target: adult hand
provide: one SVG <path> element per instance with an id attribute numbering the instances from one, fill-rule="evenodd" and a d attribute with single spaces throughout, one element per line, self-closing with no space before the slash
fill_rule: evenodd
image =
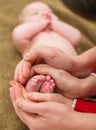
<path id="1" fill-rule="evenodd" d="M 39 45 L 41 46 L 37 45 L 39 46 L 33 46 L 30 51 L 23 56 L 24 59 L 22 60 L 21 61 L 17 66 L 15 71 L 14 78 L 15 80 L 23 84 L 26 83 L 26 82 L 28 79 L 30 75 L 31 65 L 32 67 L 35 63 L 37 64 L 38 62 L 37 61 L 41 59 L 42 60 L 46 63 L 56 68 L 63 69 L 67 71 L 68 70 L 72 70 L 72 69 L 75 65 L 73 58 L 69 56 L 59 49 L 57 48 L 47 46 Z M 31 73 L 32 75 L 32 72 Z"/>
<path id="2" fill-rule="evenodd" d="M 30 130 L 50 130 L 56 129 L 54 130 L 80 130 L 84 129 L 91 130 L 96 130 L 96 116 L 95 114 L 79 113 L 74 111 L 70 109 L 64 105 L 59 103 L 53 102 L 38 102 L 40 103 L 29 101 L 29 100 L 24 98 L 23 95 L 22 86 L 19 84 L 15 82 L 13 85 L 15 87 L 11 87 L 10 90 L 10 97 L 13 104 L 13 106 L 17 114 L 22 121 L 28 126 Z M 70 120 L 70 125 L 69 123 Z M 91 119 L 91 123 L 90 121 Z"/>
<path id="3" fill-rule="evenodd" d="M 23 86 L 16 82 L 14 82 L 10 85 L 15 86 L 10 88 L 10 97 L 14 107 L 16 113 L 23 122 L 28 126 L 30 130 L 36 130 L 40 129 L 38 130 L 44 130 L 42 129 L 50 130 L 48 129 L 53 130 L 55 125 L 56 129 L 57 130 L 63 130 L 62 125 L 63 125 L 63 121 L 62 119 L 64 115 L 66 115 L 71 115 L 66 113 L 69 113 L 70 109 L 66 107 L 62 104 L 49 102 L 46 102 L 42 103 L 44 102 L 39 103 L 31 102 L 25 99 L 24 100 L 22 88 Z M 57 109 L 58 107 L 62 109 Z M 70 125 L 69 129 L 71 127 Z M 56 106 L 57 108 L 54 107 Z M 64 114 L 63 116 L 62 113 Z M 66 118 L 65 121 L 66 123 Z M 61 107 L 63 106 L 63 108 Z M 58 122 L 58 126 L 57 124 Z M 40 107 L 37 107 L 38 106 Z"/>
<path id="4" fill-rule="evenodd" d="M 59 69 L 70 70 L 71 67 L 73 67 L 74 63 L 75 58 L 74 60 L 73 57 L 68 55 L 69 54 L 64 53 L 63 51 L 58 48 L 48 46 L 42 45 L 37 45 L 39 46 L 34 45 L 30 50 L 30 51 L 23 56 L 24 60 L 31 62 L 32 66 L 35 62 L 35 60 L 36 62 L 38 58 L 41 59 L 43 59 L 45 63 L 47 63 L 49 65 Z"/>
<path id="5" fill-rule="evenodd" d="M 80 78 L 88 76 L 89 74 L 95 70 L 96 70 L 96 61 L 93 59 L 96 59 L 96 47 L 90 49 L 86 51 L 80 55 L 76 56 L 70 56 L 59 49 L 54 47 L 44 46 L 39 46 L 31 48 L 30 52 L 25 55 L 24 58 L 27 61 L 31 61 L 32 63 L 33 64 L 35 60 L 37 60 L 38 57 L 42 58 L 47 64 L 53 67 L 60 69 L 62 69 L 69 72 L 75 76 L 78 77 L 82 77 Z"/>
<path id="6" fill-rule="evenodd" d="M 21 84 L 25 84 L 28 80 L 30 76 L 31 64 L 31 63 L 26 61 L 22 59 L 17 65 L 15 71 L 14 76 L 14 80 L 21 83 Z"/>
<path id="7" fill-rule="evenodd" d="M 58 102 L 63 104 L 69 107 L 70 108 L 72 108 L 73 99 L 65 97 L 61 94 L 59 93 L 47 93 L 33 92 L 27 92 L 26 96 L 29 100 L 37 102 Z"/>
<path id="8" fill-rule="evenodd" d="M 59 92 L 63 94 L 65 96 L 73 98 L 75 97 L 76 98 L 85 97 L 92 96 L 96 95 L 96 81 L 95 77 L 92 76 L 88 76 L 88 77 L 82 79 L 75 77 L 69 73 L 63 70 L 54 68 L 48 65 L 43 64 L 41 65 L 37 65 L 33 67 L 32 68 L 32 72 L 35 74 L 36 73 L 44 75 L 50 75 L 55 81 L 56 86 Z"/>

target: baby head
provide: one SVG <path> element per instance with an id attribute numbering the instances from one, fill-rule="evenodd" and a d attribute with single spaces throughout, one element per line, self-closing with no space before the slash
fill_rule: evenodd
<path id="1" fill-rule="evenodd" d="M 19 17 L 19 23 L 27 22 L 34 21 L 39 21 L 45 19 L 51 19 L 51 17 L 54 18 L 58 19 L 57 18 L 57 16 L 56 16 L 48 5 L 42 2 L 34 2 L 30 4 L 25 7 L 21 13 Z"/>

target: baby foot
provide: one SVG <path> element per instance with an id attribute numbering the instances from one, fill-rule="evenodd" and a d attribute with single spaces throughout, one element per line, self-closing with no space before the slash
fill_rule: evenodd
<path id="1" fill-rule="evenodd" d="M 39 75 L 35 75 L 37 76 L 32 76 L 34 77 L 30 78 L 26 85 L 26 90 L 30 92 L 35 92 L 33 91 L 37 92 L 41 92 L 45 93 L 49 92 L 53 92 L 55 85 L 55 83 L 53 79 L 52 80 L 50 76 Z"/>
<path id="2" fill-rule="evenodd" d="M 55 87 L 55 83 L 53 79 L 52 80 L 50 76 L 45 76 L 45 80 L 42 85 L 40 89 L 40 92 L 46 93 L 50 92 L 49 93 L 53 92 Z"/>

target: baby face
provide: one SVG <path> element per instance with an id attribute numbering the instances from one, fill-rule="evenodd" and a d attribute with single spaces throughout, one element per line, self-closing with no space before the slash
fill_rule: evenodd
<path id="1" fill-rule="evenodd" d="M 23 10 L 22 17 L 23 20 L 21 20 L 25 22 L 30 21 L 38 21 L 38 22 L 45 19 L 49 19 L 49 20 L 53 19 L 57 19 L 57 17 L 47 5 L 43 3 L 39 2 L 35 2 L 35 3 L 30 4 Z"/>

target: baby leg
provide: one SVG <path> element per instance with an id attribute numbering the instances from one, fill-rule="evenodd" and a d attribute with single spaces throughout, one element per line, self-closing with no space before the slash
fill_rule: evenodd
<path id="1" fill-rule="evenodd" d="M 55 85 L 55 83 L 53 79 L 52 80 L 50 76 L 38 75 L 36 75 L 31 78 L 29 80 L 26 85 L 26 90 L 30 92 L 35 92 L 33 91 L 38 92 L 43 92 L 44 93 L 53 92 Z"/>

